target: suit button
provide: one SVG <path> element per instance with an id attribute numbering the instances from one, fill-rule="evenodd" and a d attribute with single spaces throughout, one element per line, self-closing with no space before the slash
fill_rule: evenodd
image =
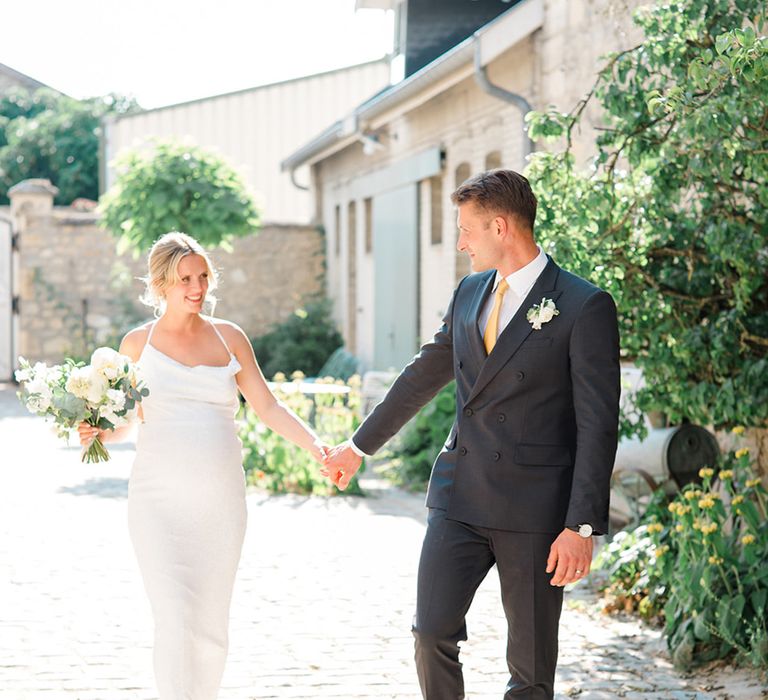
<path id="1" fill-rule="evenodd" d="M 464 411 L 464 415 L 468 417 L 472 416 L 474 412 L 473 409 L 469 408 L 466 408 Z"/>
<path id="2" fill-rule="evenodd" d="M 460 361 L 458 363 L 458 368 L 461 369 L 463 368 L 463 363 L 464 362 Z"/>
<path id="3" fill-rule="evenodd" d="M 467 454 L 468 451 L 466 447 L 462 446 L 460 449 L 460 453 L 462 456 Z"/>
<path id="4" fill-rule="evenodd" d="M 495 461 L 499 461 L 501 457 L 501 454 L 498 452 L 494 452 L 493 456 L 493 460 Z"/>
<path id="5" fill-rule="evenodd" d="M 525 375 L 524 374 L 521 370 L 516 373 L 516 377 L 518 381 L 522 381 L 523 380 Z"/>
<path id="6" fill-rule="evenodd" d="M 501 413 L 503 414 L 499 414 L 497 419 L 499 423 L 503 423 L 506 419 L 506 418 L 505 414 Z"/>

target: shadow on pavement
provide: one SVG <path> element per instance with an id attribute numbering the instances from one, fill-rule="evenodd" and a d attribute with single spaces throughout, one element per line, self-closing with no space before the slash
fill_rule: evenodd
<path id="1" fill-rule="evenodd" d="M 28 417 L 32 415 L 22 404 L 16 395 L 18 387 L 13 384 L 0 382 L 0 419 L 6 417 Z"/>
<path id="2" fill-rule="evenodd" d="M 423 524 L 426 523 L 427 510 L 424 504 L 425 493 L 411 493 L 393 485 L 373 469 L 369 468 L 360 478 L 360 484 L 363 491 L 363 496 L 345 495 L 321 496 L 317 495 L 281 494 L 272 494 L 254 487 L 249 487 L 249 494 L 255 495 L 258 501 L 263 500 L 279 499 L 285 507 L 298 509 L 310 502 L 317 504 L 325 503 L 325 508 L 334 508 L 334 502 L 343 501 L 343 506 L 351 510 L 365 509 L 374 515 L 412 518 Z"/>
<path id="3" fill-rule="evenodd" d="M 97 496 L 103 498 L 127 498 L 128 492 L 128 479 L 116 478 L 91 478 L 78 485 L 72 486 L 67 486 L 60 488 L 58 492 L 60 493 L 78 496 Z"/>

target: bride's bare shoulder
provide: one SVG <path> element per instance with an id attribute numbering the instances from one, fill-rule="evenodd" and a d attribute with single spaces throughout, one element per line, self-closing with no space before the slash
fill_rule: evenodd
<path id="1" fill-rule="evenodd" d="M 120 352 L 130 357 L 135 360 L 137 360 L 146 344 L 153 321 L 150 321 L 129 331 L 124 337 L 120 345 Z"/>
<path id="2" fill-rule="evenodd" d="M 216 329 L 221 333 L 228 345 L 235 347 L 244 341 L 249 342 L 246 333 L 235 323 L 224 319 L 216 318 L 210 318 L 211 322 L 215 325 Z"/>

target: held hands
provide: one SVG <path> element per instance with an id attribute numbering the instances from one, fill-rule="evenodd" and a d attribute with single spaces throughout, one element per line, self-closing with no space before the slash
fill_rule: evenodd
<path id="1" fill-rule="evenodd" d="M 328 454 L 331 449 L 331 447 L 318 439 L 312 445 L 309 449 L 311 455 L 318 463 L 324 467 L 328 458 Z M 321 472 L 325 474 L 321 468 Z"/>
<path id="2" fill-rule="evenodd" d="M 589 573 L 592 559 L 593 547 L 593 537 L 583 538 L 578 533 L 566 528 L 562 532 L 553 543 L 551 547 L 546 569 L 547 573 L 555 572 L 550 582 L 554 586 L 564 586 L 577 581 Z"/>
<path id="3" fill-rule="evenodd" d="M 329 477 L 332 482 L 341 490 L 345 490 L 360 467 L 362 462 L 362 458 L 354 452 L 348 443 L 343 443 L 330 450 L 326 461 L 323 467 L 320 471 L 325 476 Z"/>

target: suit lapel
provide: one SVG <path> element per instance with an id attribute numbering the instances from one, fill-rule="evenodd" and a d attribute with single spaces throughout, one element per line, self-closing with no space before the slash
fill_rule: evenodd
<path id="1" fill-rule="evenodd" d="M 531 306 L 540 302 L 543 296 L 556 301 L 562 292 L 555 289 L 559 268 L 550 257 L 547 265 L 523 301 L 519 309 L 499 336 L 496 344 L 483 365 L 466 401 L 468 403 L 490 382 L 515 353 L 519 347 L 532 331 L 532 326 L 527 319 L 527 313 Z M 484 347 L 481 339 L 481 346 L 484 354 Z"/>
<path id="2" fill-rule="evenodd" d="M 474 361 L 479 369 L 486 360 L 486 353 L 483 339 L 480 333 L 478 322 L 479 317 L 486 302 L 493 288 L 493 284 L 496 276 L 496 271 L 492 270 L 485 281 L 481 281 L 478 285 L 466 316 L 468 326 L 467 331 Z"/>

